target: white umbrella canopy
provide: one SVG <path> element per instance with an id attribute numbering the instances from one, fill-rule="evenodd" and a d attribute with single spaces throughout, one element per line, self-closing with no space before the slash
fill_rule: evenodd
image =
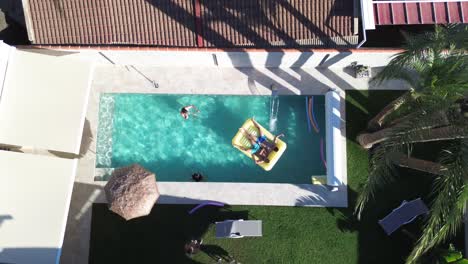
<path id="1" fill-rule="evenodd" d="M 151 212 L 152 208 L 159 196 L 159 194 L 156 182 L 156 175 L 137 164 L 132 165 L 114 170 L 113 174 L 104 188 L 109 206 L 110 210 L 118 214 L 127 220 L 147 215 Z"/>

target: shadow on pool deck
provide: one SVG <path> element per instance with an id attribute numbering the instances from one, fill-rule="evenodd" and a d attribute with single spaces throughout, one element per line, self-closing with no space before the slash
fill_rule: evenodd
<path id="1" fill-rule="evenodd" d="M 342 49 L 340 54 L 328 55 L 319 65 L 325 67 L 330 67 L 345 58 L 351 53 L 348 48 L 353 47 L 343 38 L 344 44 L 338 44 L 331 40 L 327 33 L 307 17 L 288 1 L 271 1 L 266 7 L 262 1 L 255 1 L 250 4 L 259 10 L 259 26 L 265 29 L 278 37 L 285 43 L 283 47 L 292 48 L 308 47 L 298 43 L 294 36 L 290 35 L 280 26 L 270 20 L 267 14 L 269 8 L 275 9 L 277 8 L 284 9 L 285 15 L 297 20 L 298 25 L 304 26 L 316 32 L 316 36 L 323 45 L 317 45 L 321 48 L 326 47 L 338 47 Z M 250 27 L 249 25 L 238 16 L 231 14 L 225 7 L 234 12 L 244 13 L 248 10 L 242 5 L 233 5 L 228 0 L 229 4 L 214 3 L 204 6 L 208 12 L 212 11 L 217 14 L 222 14 L 226 19 L 222 22 L 227 23 L 251 43 L 248 47 L 267 48 L 278 48 L 265 37 L 261 35 Z M 306 79 L 312 86 L 307 87 L 321 87 L 325 92 L 327 86 L 308 74 L 304 72 L 299 80 L 280 68 L 285 53 L 277 49 L 274 53 L 269 52 L 265 62 L 267 68 L 275 68 L 275 71 L 270 71 L 284 81 L 293 84 L 298 81 L 303 83 Z M 188 12 L 175 3 L 168 1 L 146 1 L 153 6 L 178 23 L 185 26 L 185 28 L 197 34 L 196 29 L 193 25 L 193 21 L 198 19 L 192 13 Z M 270 87 L 272 84 L 281 89 L 282 85 L 277 81 L 254 68 L 238 67 L 234 66 L 238 71 L 250 77 L 250 82 L 254 81 L 265 87 Z M 225 48 L 234 47 L 242 49 L 239 45 L 234 43 L 225 36 L 208 27 L 204 27 L 203 35 L 215 43 L 216 48 Z M 292 63 L 292 68 L 298 68 L 303 66 L 315 54 L 311 51 L 300 56 L 296 61 Z M 229 53 L 230 59 L 235 66 L 241 59 L 243 65 L 253 65 L 251 58 L 247 56 L 240 58 L 235 53 Z M 324 21 L 326 26 L 335 14 L 337 7 L 332 7 L 329 14 L 325 14 Z M 283 91 L 288 94 L 295 94 L 295 91 Z M 252 94 L 256 94 L 256 89 L 251 89 Z M 342 37 L 336 30 L 334 34 Z M 328 26 L 327 30 L 335 31 Z M 248 16 L 248 12 L 243 15 Z M 309 45 L 309 47 L 314 47 L 314 45 Z"/>

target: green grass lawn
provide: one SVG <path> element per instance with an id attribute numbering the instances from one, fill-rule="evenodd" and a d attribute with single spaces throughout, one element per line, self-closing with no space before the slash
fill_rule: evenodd
<path id="1" fill-rule="evenodd" d="M 216 263 L 217 256 L 225 256 L 242 263 L 402 263 L 412 243 L 410 238 L 399 232 L 389 237 L 384 234 L 377 221 L 401 203 L 401 198 L 410 199 L 415 198 L 414 190 L 411 186 L 418 185 L 419 176 L 411 177 L 390 188 L 390 192 L 383 194 L 386 199 L 378 199 L 378 204 L 371 205 L 359 223 L 353 216 L 353 207 L 360 188 L 367 177 L 368 159 L 367 152 L 360 148 L 354 140 L 357 134 L 365 128 L 367 121 L 388 102 L 397 97 L 402 92 L 388 91 L 349 91 L 347 95 L 347 142 L 349 198 L 349 208 L 320 208 L 257 206 L 233 206 L 228 209 L 207 207 L 190 216 L 186 213 L 194 205 L 156 205 L 149 216 L 127 222 L 109 212 L 105 204 L 94 204 L 93 209 L 90 254 L 90 263 Z M 215 239 L 213 222 L 223 219 L 259 219 L 263 221 L 263 238 L 224 239 Z M 185 256 L 183 249 L 185 242 L 202 236 L 205 246 L 203 251 L 191 258 Z M 423 183 L 420 188 L 426 188 Z M 407 228 L 412 231 L 412 225 Z"/>

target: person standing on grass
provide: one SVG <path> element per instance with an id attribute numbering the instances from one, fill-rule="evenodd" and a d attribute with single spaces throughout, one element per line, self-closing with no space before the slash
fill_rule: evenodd
<path id="1" fill-rule="evenodd" d="M 192 239 L 189 243 L 186 244 L 184 250 L 185 248 L 185 253 L 191 257 L 191 256 L 200 252 L 200 248 L 203 242 L 203 240 Z"/>
<path id="2" fill-rule="evenodd" d="M 188 105 L 183 107 L 182 107 L 180 111 L 181 116 L 185 119 L 187 119 L 189 118 L 190 110 L 192 109 L 196 111 L 191 113 L 193 114 L 191 115 L 195 116 L 201 111 L 194 105 Z"/>

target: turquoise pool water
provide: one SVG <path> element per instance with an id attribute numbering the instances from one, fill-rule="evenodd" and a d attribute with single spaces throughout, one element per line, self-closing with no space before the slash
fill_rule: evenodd
<path id="1" fill-rule="evenodd" d="M 268 183 L 311 183 L 311 175 L 326 175 L 320 154 L 320 141 L 325 138 L 324 96 L 314 96 L 314 110 L 320 133 L 308 129 L 305 96 L 278 96 L 272 113 L 272 96 L 266 96 L 166 95 L 131 94 L 102 94 L 100 104 L 100 116 L 97 147 L 97 168 L 114 168 L 137 163 L 156 173 L 158 181 L 182 182 L 191 180 L 192 173 L 200 171 L 208 182 L 245 182 Z M 267 129 L 272 128 L 274 134 L 285 133 L 284 140 L 288 146 L 286 151 L 272 170 L 268 172 L 263 170 L 250 159 L 231 145 L 231 140 L 245 120 L 252 116 Z M 179 114 L 180 107 L 194 103 L 201 111 L 197 118 L 183 119 Z M 277 121 L 270 124 L 270 114 L 277 115 Z"/>

